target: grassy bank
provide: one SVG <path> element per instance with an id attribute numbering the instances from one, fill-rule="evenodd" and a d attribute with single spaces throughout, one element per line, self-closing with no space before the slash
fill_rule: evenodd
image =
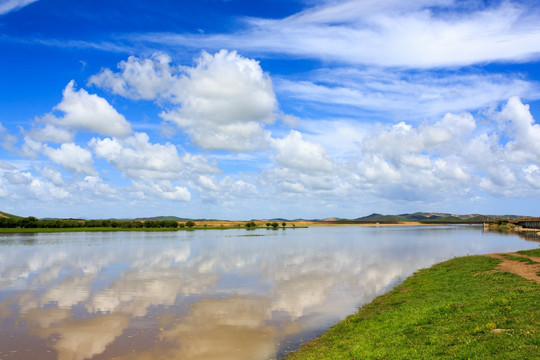
<path id="1" fill-rule="evenodd" d="M 540 352 L 540 285 L 513 274 L 494 271 L 500 260 L 482 256 L 470 256 L 450 260 L 419 271 L 393 290 L 359 309 L 357 313 L 336 324 L 320 337 L 303 346 L 300 350 L 289 355 L 288 360 L 311 359 L 522 359 L 538 359 Z M 532 256 L 540 256 L 540 249 L 522 252 Z"/>
<path id="2" fill-rule="evenodd" d="M 145 231 L 149 232 L 162 231 L 171 231 L 190 230 L 194 230 L 198 228 L 130 228 L 101 227 L 78 227 L 76 228 L 0 228 L 0 234 L 3 233 L 48 233 L 71 232 L 110 232 L 133 231 Z"/>

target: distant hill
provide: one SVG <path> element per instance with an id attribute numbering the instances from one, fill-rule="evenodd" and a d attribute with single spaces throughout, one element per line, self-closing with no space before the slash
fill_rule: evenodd
<path id="1" fill-rule="evenodd" d="M 480 222 L 498 219 L 519 219 L 525 217 L 518 215 L 486 215 L 474 214 L 460 215 L 444 213 L 431 213 L 418 212 L 410 214 L 385 215 L 374 213 L 367 216 L 354 219 L 354 221 L 399 222 L 421 221 L 422 222 L 442 222 L 446 223 L 457 222 Z"/>
<path id="2" fill-rule="evenodd" d="M 22 217 L 18 216 L 4 212 L 0 211 L 0 218 L 7 218 L 18 219 Z"/>
<path id="3" fill-rule="evenodd" d="M 182 218 L 174 216 L 157 216 L 155 217 L 136 218 L 132 220 L 139 221 L 165 221 L 163 220 L 172 221 L 185 221 L 194 220 L 194 219 L 186 218 Z M 195 219 L 197 220 L 202 221 L 201 219 Z"/>
<path id="4" fill-rule="evenodd" d="M 411 214 L 407 213 L 394 215 L 386 215 L 375 213 L 354 219 L 348 219 L 335 217 L 331 217 L 323 219 L 306 219 L 298 218 L 293 220 L 282 218 L 276 218 L 265 220 L 266 221 L 282 222 L 301 221 L 336 222 L 342 223 L 349 222 L 429 222 L 454 223 L 472 222 L 470 223 L 482 222 L 500 219 L 506 219 L 515 220 L 531 216 L 513 215 L 490 215 L 472 214 L 460 215 L 445 213 L 438 213 L 416 212 Z M 201 219 L 183 218 L 175 216 L 156 216 L 154 217 L 143 217 L 131 219 L 107 219 L 110 220 L 122 220 L 145 221 L 176 221 L 180 222 L 193 221 L 211 221 L 217 219 Z M 0 211 L 0 218 L 6 218 L 19 219 L 23 217 Z"/>

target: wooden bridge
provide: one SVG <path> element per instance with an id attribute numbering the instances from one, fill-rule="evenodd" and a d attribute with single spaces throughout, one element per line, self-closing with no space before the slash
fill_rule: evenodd
<path id="1" fill-rule="evenodd" d="M 516 224 L 524 228 L 533 229 L 540 229 L 540 218 L 538 217 L 534 218 L 527 218 L 519 219 Z"/>

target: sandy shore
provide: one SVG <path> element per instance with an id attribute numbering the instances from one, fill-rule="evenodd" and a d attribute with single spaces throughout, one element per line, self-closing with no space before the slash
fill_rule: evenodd
<path id="1" fill-rule="evenodd" d="M 264 220 L 254 220 L 253 222 L 259 227 L 266 227 L 266 224 L 276 222 L 282 227 L 282 223 L 285 222 L 287 227 L 307 227 L 338 226 L 428 226 L 439 225 L 441 224 L 436 224 L 416 222 L 401 222 L 383 223 L 351 222 L 329 221 L 276 221 L 262 219 Z M 251 221 L 239 220 L 238 221 L 232 220 L 211 220 L 199 221 L 195 220 L 196 227 L 222 228 L 241 227 Z"/>

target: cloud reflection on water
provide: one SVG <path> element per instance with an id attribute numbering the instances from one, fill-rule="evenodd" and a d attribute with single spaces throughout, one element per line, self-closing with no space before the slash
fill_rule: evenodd
<path id="1" fill-rule="evenodd" d="M 498 242 L 479 238 L 480 230 L 463 229 L 458 232 L 390 232 L 386 230 L 343 229 L 300 229 L 289 232 L 262 231 L 263 237 L 234 237 L 235 232 L 200 232 L 185 239 L 183 233 L 163 234 L 119 234 L 104 241 L 98 235 L 64 234 L 54 235 L 61 239 L 51 244 L 43 234 L 33 245 L 4 247 L 0 271 L 0 314 L 5 331 L 17 324 L 27 323 L 28 335 L 44 338 L 60 360 L 106 359 L 114 357 L 129 359 L 267 359 L 275 357 L 291 335 L 317 332 L 353 311 L 360 304 L 370 300 L 416 270 L 456 253 L 496 246 Z M 131 336 L 139 336 L 141 341 L 135 352 L 127 345 Z"/>

